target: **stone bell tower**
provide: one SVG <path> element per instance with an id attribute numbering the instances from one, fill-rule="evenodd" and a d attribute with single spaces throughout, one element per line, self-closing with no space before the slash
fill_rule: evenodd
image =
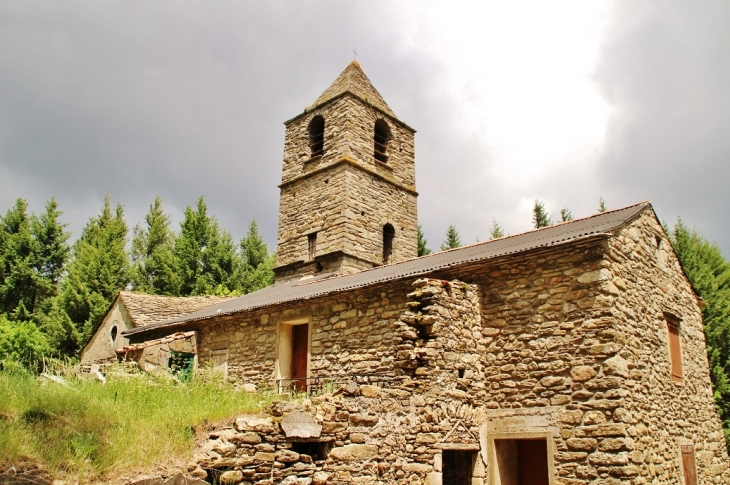
<path id="1" fill-rule="evenodd" d="M 417 257 L 417 194 L 415 187 L 414 130 L 398 119 L 371 83 L 357 62 L 353 61 L 311 107 L 285 123 L 286 128 L 278 226 L 276 282 L 322 273 L 348 274 L 377 266 Z"/>

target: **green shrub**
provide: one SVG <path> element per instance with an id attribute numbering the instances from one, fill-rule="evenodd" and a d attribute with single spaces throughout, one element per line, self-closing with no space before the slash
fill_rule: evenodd
<path id="1" fill-rule="evenodd" d="M 35 367 L 45 354 L 49 354 L 51 350 L 49 343 L 43 333 L 31 322 L 20 322 L 10 321 L 0 314 L 0 361 L 10 361 L 21 364 L 29 369 Z"/>

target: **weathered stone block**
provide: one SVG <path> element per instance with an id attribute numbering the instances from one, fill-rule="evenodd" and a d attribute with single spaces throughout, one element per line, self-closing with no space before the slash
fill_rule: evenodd
<path id="1" fill-rule="evenodd" d="M 345 461 L 345 462 L 371 460 L 377 458 L 378 454 L 377 447 L 373 445 L 355 444 L 351 444 L 340 447 L 333 448 L 330 453 L 330 457 L 336 460 Z"/>

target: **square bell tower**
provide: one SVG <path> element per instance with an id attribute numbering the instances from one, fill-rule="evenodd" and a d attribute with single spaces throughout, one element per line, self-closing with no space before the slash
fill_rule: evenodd
<path id="1" fill-rule="evenodd" d="M 285 123 L 286 128 L 278 226 L 276 276 L 277 282 L 323 273 L 349 274 L 384 264 L 389 264 L 417 257 L 417 193 L 415 187 L 415 166 L 414 129 L 399 120 L 371 83 L 357 62 L 353 61 L 311 107 Z"/>

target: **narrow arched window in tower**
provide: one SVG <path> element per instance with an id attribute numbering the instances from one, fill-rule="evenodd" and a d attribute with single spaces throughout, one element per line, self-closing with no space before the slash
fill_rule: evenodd
<path id="1" fill-rule="evenodd" d="M 383 263 L 388 264 L 392 262 L 393 242 L 395 235 L 395 229 L 389 222 L 383 226 Z"/>
<path id="2" fill-rule="evenodd" d="M 389 125 L 382 119 L 378 119 L 375 124 L 374 133 L 374 158 L 383 163 L 387 163 L 388 157 L 387 150 L 391 135 Z"/>
<path id="3" fill-rule="evenodd" d="M 312 158 L 320 156 L 323 154 L 325 119 L 320 115 L 315 115 L 309 123 L 308 132 L 309 130 L 309 140 Z"/>

